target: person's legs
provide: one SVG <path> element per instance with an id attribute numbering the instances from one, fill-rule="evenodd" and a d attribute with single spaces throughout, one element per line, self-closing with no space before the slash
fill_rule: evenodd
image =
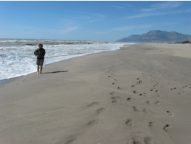
<path id="1" fill-rule="evenodd" d="M 39 65 L 37 65 L 37 74 L 39 74 Z"/>
<path id="2" fill-rule="evenodd" d="M 40 65 L 40 72 L 42 75 L 42 65 Z"/>
<path id="3" fill-rule="evenodd" d="M 40 73 L 42 74 L 43 65 L 44 61 L 44 59 L 41 59 L 40 62 Z"/>
<path id="4" fill-rule="evenodd" d="M 40 60 L 36 59 L 37 70 L 37 74 L 39 74 L 39 61 Z"/>

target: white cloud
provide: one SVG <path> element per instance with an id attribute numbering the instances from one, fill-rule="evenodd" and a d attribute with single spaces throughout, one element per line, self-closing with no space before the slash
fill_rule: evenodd
<path id="1" fill-rule="evenodd" d="M 163 22 L 161 23 L 156 24 L 158 25 L 170 25 L 177 24 L 177 22 Z"/>
<path id="2" fill-rule="evenodd" d="M 167 9 L 180 7 L 182 4 L 181 2 L 173 1 L 169 1 L 171 2 L 166 2 L 154 4 L 150 6 L 150 8 L 140 10 L 143 11 L 150 11 L 162 9 Z"/>
<path id="3" fill-rule="evenodd" d="M 126 7 L 118 6 L 110 6 L 118 9 L 122 9 Z"/>
<path id="4" fill-rule="evenodd" d="M 135 26 L 128 26 L 126 27 L 122 27 L 114 28 L 114 30 L 121 31 L 126 30 L 130 30 L 135 28 Z"/>
<path id="5" fill-rule="evenodd" d="M 64 30 L 61 30 L 61 32 L 66 33 L 73 31 L 79 28 L 77 27 L 71 27 Z"/>
<path id="6" fill-rule="evenodd" d="M 32 29 L 32 27 L 26 26 L 17 25 L 17 27 L 23 28 Z"/>
<path id="7" fill-rule="evenodd" d="M 63 19 L 61 23 L 65 26 L 72 27 L 76 25 L 79 25 L 80 23 L 89 22 L 95 22 L 103 20 L 106 16 L 102 14 L 98 13 L 88 13 L 90 14 L 80 15 L 76 15 L 70 16 L 64 19 Z M 60 24 L 59 22 L 58 24 Z"/>
<path id="8" fill-rule="evenodd" d="M 71 26 L 77 23 L 75 20 L 71 19 L 61 19 L 57 24 L 61 25 L 70 26 Z"/>
<path id="9" fill-rule="evenodd" d="M 106 16 L 102 14 L 97 14 L 99 13 L 95 14 L 92 14 L 91 18 L 90 18 L 89 22 L 95 22 L 103 20 L 103 18 Z"/>
<path id="10" fill-rule="evenodd" d="M 173 14 L 184 13 L 191 12 L 191 10 L 183 10 L 181 11 L 176 11 L 166 12 L 152 13 L 143 13 L 136 15 L 129 16 L 125 17 L 126 19 L 137 18 L 143 17 L 156 16 L 162 15 Z"/>
<path id="11" fill-rule="evenodd" d="M 137 18 L 144 17 L 152 16 L 156 15 L 154 16 L 159 15 L 165 15 L 167 13 L 141 13 L 143 14 L 134 15 L 126 17 L 124 18 Z"/>
<path id="12" fill-rule="evenodd" d="M 157 9 L 155 8 L 150 8 L 146 9 L 142 9 L 141 11 L 152 11 Z"/>
<path id="13" fill-rule="evenodd" d="M 76 20 L 81 20 L 90 19 L 90 16 L 86 15 L 77 15 L 69 17 L 69 19 Z"/>
<path id="14" fill-rule="evenodd" d="M 103 18 L 106 16 L 102 14 L 93 14 L 98 17 Z"/>
<path id="15" fill-rule="evenodd" d="M 138 29 L 145 28 L 149 28 L 155 25 L 151 24 L 147 24 L 149 25 L 143 25 L 131 26 L 121 27 L 115 28 L 112 30 L 119 31 L 124 31 Z M 157 25 L 172 25 L 178 23 L 176 22 L 164 22 L 156 24 Z"/>
<path id="16" fill-rule="evenodd" d="M 94 33 L 92 34 L 107 34 L 108 32 L 99 31 Z"/>
<path id="17" fill-rule="evenodd" d="M 88 21 L 90 22 L 97 22 L 103 20 L 101 19 L 97 19 L 93 20 Z"/>
<path id="18" fill-rule="evenodd" d="M 121 6 L 117 5 L 113 5 L 109 7 L 113 7 L 117 9 L 123 9 L 127 7 L 131 7 L 133 5 L 128 4 L 124 4 Z"/>
<path id="19" fill-rule="evenodd" d="M 173 1 L 169 1 L 171 2 L 167 2 L 155 4 L 151 5 L 151 7 L 159 9 L 166 9 L 179 7 L 183 4 L 181 2 Z"/>
<path id="20" fill-rule="evenodd" d="M 143 25 L 131 26 L 121 27 L 115 28 L 112 30 L 121 31 L 130 30 L 142 28 L 147 28 L 152 27 L 152 24 L 148 24 L 150 25 Z"/>
<path id="21" fill-rule="evenodd" d="M 133 5 L 129 4 L 123 4 L 126 6 L 131 7 Z"/>
<path id="22" fill-rule="evenodd" d="M 40 29 L 28 26 L 16 25 L 18 28 L 27 29 L 36 30 L 41 31 L 43 29 Z"/>

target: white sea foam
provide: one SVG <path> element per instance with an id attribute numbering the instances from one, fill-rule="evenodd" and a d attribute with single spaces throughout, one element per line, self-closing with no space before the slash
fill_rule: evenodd
<path id="1" fill-rule="evenodd" d="M 36 63 L 35 65 L 36 58 L 34 54 L 34 52 L 38 47 L 38 43 L 42 43 L 44 44 L 44 48 L 46 51 L 44 66 L 53 63 L 71 58 L 99 52 L 117 50 L 125 44 L 129 44 L 127 43 L 116 43 L 84 41 L 78 41 L 46 40 L 28 40 L 24 39 L 20 40 L 16 39 L 0 39 L 0 80 L 7 79 L 24 75 L 26 75 L 30 73 L 36 72 Z"/>

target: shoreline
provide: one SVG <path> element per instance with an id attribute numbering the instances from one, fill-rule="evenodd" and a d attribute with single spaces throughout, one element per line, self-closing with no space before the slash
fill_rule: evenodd
<path id="1" fill-rule="evenodd" d="M 97 52 L 96 53 L 84 54 L 82 55 L 69 58 L 59 61 L 47 64 L 43 66 L 43 67 L 57 63 L 61 62 L 66 61 L 73 58 L 83 57 L 83 56 L 95 54 L 104 52 L 115 51 L 120 50 L 120 47 L 119 49 L 113 50 L 109 50 Z M 29 75 L 30 74 L 37 73 L 35 72 L 30 72 L 32 73 L 28 73 L 27 75 L 22 75 L 14 77 L 7 79 L 0 80 L 0 86 L 4 84 L 6 84 L 12 81 L 17 79 L 18 78 Z M 129 46 L 131 45 L 133 44 L 129 44 Z"/>
<path id="2" fill-rule="evenodd" d="M 0 86 L 8 83 L 15 80 L 20 77 L 23 77 L 21 76 L 17 77 L 16 77 L 8 79 L 0 80 Z"/>
<path id="3" fill-rule="evenodd" d="M 97 143 L 108 144 L 133 144 L 131 143 L 171 144 L 182 143 L 189 144 L 191 140 L 190 134 L 191 132 L 190 111 L 191 79 L 190 66 L 191 56 L 189 56 L 191 49 L 191 45 L 155 44 L 135 44 L 128 47 L 123 46 L 117 51 L 109 51 L 73 58 L 46 66 L 43 70 L 43 74 L 39 75 L 35 73 L 20 77 L 1 86 L 0 109 L 0 143 L 6 144 L 13 143 L 17 144 L 24 143 L 30 144 L 47 143 L 56 144 L 60 143 L 69 144 L 69 143 L 76 144 L 82 143 L 93 144 Z"/>

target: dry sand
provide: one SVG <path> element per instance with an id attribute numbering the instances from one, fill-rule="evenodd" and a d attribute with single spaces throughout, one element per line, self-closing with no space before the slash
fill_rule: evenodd
<path id="1" fill-rule="evenodd" d="M 191 142 L 191 51 L 191 45 L 177 44 L 138 44 L 124 47 L 120 50 L 89 55 L 71 59 L 50 65 L 44 67 L 43 74 L 39 75 L 35 73 L 24 76 L 0 86 L 0 144 L 190 144 Z"/>

